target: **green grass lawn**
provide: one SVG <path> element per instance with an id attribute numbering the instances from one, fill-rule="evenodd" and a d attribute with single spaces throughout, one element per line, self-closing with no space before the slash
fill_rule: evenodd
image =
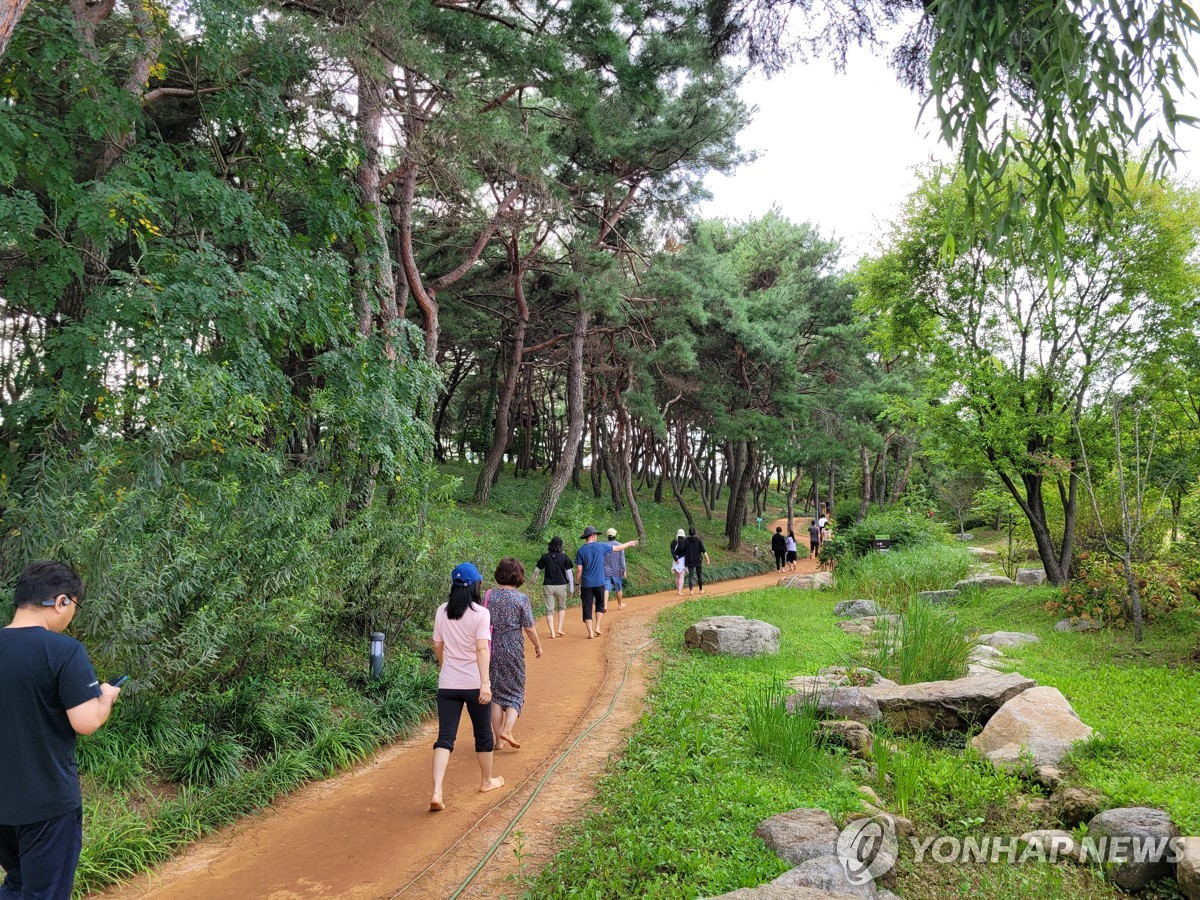
<path id="1" fill-rule="evenodd" d="M 769 590 L 692 602 L 665 612 L 659 624 L 661 671 L 643 718 L 603 782 L 593 811 L 564 835 L 563 850 L 527 888 L 529 897 L 707 897 L 770 880 L 788 868 L 751 834 L 763 818 L 800 806 L 821 806 L 840 820 L 857 805 L 856 784 L 870 783 L 893 811 L 904 804 L 920 835 L 1018 835 L 1031 828 L 1055 826 L 1021 809 L 1021 803 L 1042 795 L 1038 788 L 963 750 L 964 739 L 896 742 L 914 762 L 907 778 L 897 772 L 891 781 L 875 781 L 839 751 L 825 750 L 821 761 L 804 769 L 790 769 L 756 753 L 749 738 L 747 706 L 775 678 L 814 673 L 819 667 L 852 661 L 860 641 L 835 629 L 832 606 L 842 593 Z M 1007 652 L 1021 673 L 1062 690 L 1084 720 L 1104 736 L 1067 764 L 1068 783 L 1100 787 L 1119 805 L 1152 805 L 1167 809 L 1185 834 L 1200 832 L 1200 731 L 1193 723 L 1200 698 L 1200 674 L 1190 657 L 1200 630 L 1194 610 L 1149 628 L 1143 645 L 1135 646 L 1128 631 L 1058 635 L 1043 607 L 1053 588 L 1000 590 L 969 595 L 954 613 L 968 629 L 1032 631 L 1042 636 L 1042 643 Z M 904 898 L 1075 898 L 1119 896 L 1097 869 L 1066 864 L 917 864 L 907 852 L 887 883 Z M 710 614 L 734 614 L 771 621 L 783 630 L 783 646 L 778 657 L 744 660 L 682 652 L 682 633 L 689 623 Z M 1141 896 L 1175 897 L 1173 886 L 1163 885 Z"/>

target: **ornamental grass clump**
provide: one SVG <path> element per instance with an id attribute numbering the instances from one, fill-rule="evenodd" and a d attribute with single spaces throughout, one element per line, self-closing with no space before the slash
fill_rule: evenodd
<path id="1" fill-rule="evenodd" d="M 967 674 L 970 653 L 975 645 L 952 615 L 919 598 L 913 598 L 904 613 L 894 622 L 880 621 L 875 643 L 864 648 L 862 657 L 864 665 L 901 684 L 954 679 Z"/>
<path id="2" fill-rule="evenodd" d="M 752 692 L 746 703 L 748 728 L 751 744 L 756 752 L 787 767 L 809 772 L 821 771 L 827 759 L 817 733 L 818 714 L 815 694 L 807 696 L 789 710 L 786 700 L 790 694 L 781 680 L 775 680 Z"/>

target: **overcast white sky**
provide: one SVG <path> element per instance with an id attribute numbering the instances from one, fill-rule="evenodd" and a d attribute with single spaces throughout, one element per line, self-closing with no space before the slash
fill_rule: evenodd
<path id="1" fill-rule="evenodd" d="M 852 53 L 845 74 L 835 74 L 831 63 L 821 60 L 795 66 L 772 79 L 753 77 L 740 90 L 744 102 L 759 109 L 739 139 L 743 149 L 760 151 L 760 158 L 737 171 L 732 177 L 711 176 L 705 181 L 714 198 L 702 206 L 703 215 L 743 219 L 760 216 L 776 204 L 790 220 L 815 223 L 823 235 L 843 239 L 843 265 L 851 266 L 860 256 L 873 251 L 883 230 L 916 184 L 913 168 L 934 158 L 949 160 L 953 155 L 936 139 L 936 120 L 932 112 L 921 117 L 918 97 L 900 86 L 884 60 L 863 49 Z M 1193 129 L 1181 142 L 1192 149 L 1191 158 L 1181 160 L 1178 172 L 1187 176 L 1200 169 L 1200 134 Z"/>

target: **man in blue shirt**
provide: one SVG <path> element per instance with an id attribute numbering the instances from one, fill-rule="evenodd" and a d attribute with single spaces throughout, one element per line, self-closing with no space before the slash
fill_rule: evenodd
<path id="1" fill-rule="evenodd" d="M 606 608 L 605 598 L 606 584 L 604 569 L 605 557 L 616 551 L 621 551 L 637 545 L 638 541 L 634 540 L 621 544 L 601 543 L 597 542 L 598 530 L 589 524 L 579 539 L 586 542 L 577 550 L 575 558 L 575 579 L 580 588 L 583 619 L 590 639 L 603 634 L 600 627 Z M 595 609 L 595 624 L 593 627 L 593 605 Z"/>
<path id="2" fill-rule="evenodd" d="M 0 898 L 38 898 L 69 900 L 82 843 L 82 807 L 75 752 L 76 734 L 93 734 L 108 718 L 120 688 L 98 681 L 85 649 L 78 641 L 63 634 L 84 597 L 84 583 L 72 567 L 62 562 L 42 561 L 29 564 L 17 579 L 14 591 L 15 610 L 11 624 L 0 630 L 0 720 L 5 725 L 4 776 L 0 780 L 0 864 L 6 872 Z"/>

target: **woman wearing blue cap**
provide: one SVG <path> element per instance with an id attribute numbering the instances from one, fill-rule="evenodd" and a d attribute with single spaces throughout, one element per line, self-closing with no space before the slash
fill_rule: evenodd
<path id="1" fill-rule="evenodd" d="M 482 578 L 474 564 L 466 562 L 454 567 L 448 601 L 440 606 L 436 612 L 433 633 L 433 648 L 440 667 L 437 700 L 439 731 L 433 754 L 433 789 L 429 807 L 431 812 L 444 809 L 442 787 L 464 706 L 471 718 L 481 776 L 480 791 L 487 792 L 504 786 L 504 778 L 492 775 L 494 741 L 490 717 L 492 694 L 489 675 L 491 623 L 490 612 L 481 604 L 480 589 Z"/>

